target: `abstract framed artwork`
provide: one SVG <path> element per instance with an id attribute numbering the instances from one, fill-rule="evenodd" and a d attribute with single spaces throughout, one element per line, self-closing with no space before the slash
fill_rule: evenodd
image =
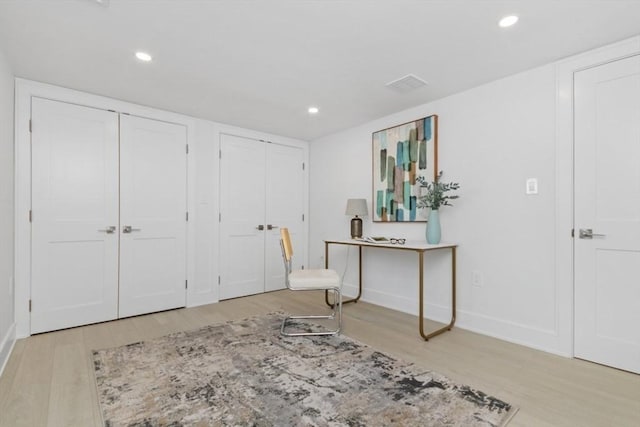
<path id="1" fill-rule="evenodd" d="M 437 173 L 437 130 L 438 118 L 435 114 L 427 117 L 375 132 L 372 136 L 373 150 L 373 222 L 425 222 L 427 218 L 428 208 L 419 208 L 417 201 L 421 194 L 422 188 L 416 180 L 420 175 L 428 181 L 434 181 Z"/>

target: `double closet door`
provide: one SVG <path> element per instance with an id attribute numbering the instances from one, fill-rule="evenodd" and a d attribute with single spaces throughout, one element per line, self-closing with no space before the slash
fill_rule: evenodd
<path id="1" fill-rule="evenodd" d="M 186 183 L 187 170 L 185 126 L 50 100 L 32 98 L 32 191 L 31 334 L 185 306 L 186 300 Z"/>
<path id="2" fill-rule="evenodd" d="M 227 299 L 285 288 L 283 263 L 280 246 L 280 226 L 289 228 L 295 253 L 294 268 L 300 268 L 305 255 L 304 210 L 305 183 L 304 154 L 301 148 L 276 144 L 230 135 L 222 135 L 220 157 L 220 299 Z"/>

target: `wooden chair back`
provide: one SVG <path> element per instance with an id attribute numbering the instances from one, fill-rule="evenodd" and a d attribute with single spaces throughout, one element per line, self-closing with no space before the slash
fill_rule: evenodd
<path id="1" fill-rule="evenodd" d="M 280 229 L 280 231 L 283 253 L 286 263 L 290 263 L 293 255 L 293 250 L 291 241 L 288 228 L 284 227 Z"/>

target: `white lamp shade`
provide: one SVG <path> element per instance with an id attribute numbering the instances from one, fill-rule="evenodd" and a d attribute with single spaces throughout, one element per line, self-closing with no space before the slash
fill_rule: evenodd
<path id="1" fill-rule="evenodd" d="M 368 215 L 368 210 L 367 203 L 366 199 L 348 199 L 345 214 L 355 216 L 364 216 Z"/>

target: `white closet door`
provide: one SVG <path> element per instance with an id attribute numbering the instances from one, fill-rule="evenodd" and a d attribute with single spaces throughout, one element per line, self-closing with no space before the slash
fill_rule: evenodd
<path id="1" fill-rule="evenodd" d="M 640 373 L 640 116 L 640 55 L 578 72 L 575 76 L 575 248 L 575 356 L 634 372 Z"/>
<path id="2" fill-rule="evenodd" d="M 258 141 L 229 135 L 221 135 L 220 185 L 220 209 L 221 213 L 220 230 L 220 300 L 264 292 L 265 204 L 265 144 Z"/>
<path id="3" fill-rule="evenodd" d="M 108 320 L 117 318 L 118 269 L 118 117 L 116 113 L 43 99 L 32 98 L 32 231 L 31 334 Z M 105 232 L 112 226 L 114 233 Z"/>
<path id="4" fill-rule="evenodd" d="M 186 243 L 187 175 L 186 126 L 131 116 L 122 115 L 120 119 L 120 142 L 121 146 L 120 161 L 120 239 L 120 283 L 119 316 L 123 317 L 186 306 Z"/>
<path id="5" fill-rule="evenodd" d="M 280 227 L 288 227 L 291 236 L 294 253 L 294 268 L 300 268 L 305 257 L 306 252 L 303 226 L 304 202 L 304 191 L 305 185 L 303 164 L 304 160 L 303 149 L 275 144 L 267 144 L 266 163 L 266 220 L 267 224 L 265 254 L 265 290 L 270 291 L 285 288 L 284 269 L 280 244 Z"/>

